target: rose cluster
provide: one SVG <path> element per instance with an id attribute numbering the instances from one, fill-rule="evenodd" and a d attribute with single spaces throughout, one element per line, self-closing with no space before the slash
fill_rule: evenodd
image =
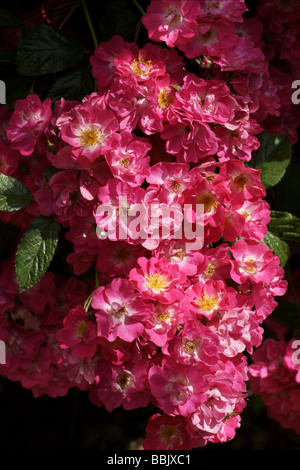
<path id="1" fill-rule="evenodd" d="M 299 340 L 292 339 L 287 341 L 283 339 L 279 340 L 268 338 L 264 340 L 261 347 L 255 351 L 252 357 L 253 362 L 249 367 L 249 376 L 251 383 L 251 388 L 254 393 L 260 395 L 263 401 L 266 405 L 269 416 L 279 422 L 283 428 L 292 429 L 295 433 L 300 434 L 300 389 L 299 385 L 300 381 L 300 360 L 299 356 L 300 344 Z"/>
<path id="2" fill-rule="evenodd" d="M 1 172 L 22 182 L 35 198 L 28 207 L 14 212 L 1 212 L 1 220 L 18 225 L 22 234 L 34 218 L 40 215 L 51 217 L 60 224 L 69 250 L 66 259 L 71 275 L 47 271 L 39 283 L 23 292 L 19 292 L 14 272 L 15 245 L 11 249 L 11 259 L 1 263 L 0 338 L 7 344 L 7 363 L 0 366 L 1 375 L 20 383 L 37 397 L 45 393 L 52 397 L 66 395 L 72 386 L 88 391 L 91 402 L 110 411 L 122 406 L 127 410 L 151 405 L 156 410 L 147 424 L 144 449 L 190 449 L 203 446 L 208 442 L 223 442 L 233 438 L 246 405 L 248 372 L 246 355 L 261 345 L 264 331 L 262 324 L 276 306 L 275 297 L 285 294 L 284 271 L 277 256 L 262 242 L 270 219 L 270 207 L 264 199 L 266 192 L 260 180 L 260 171 L 246 166 L 259 142 L 257 137 L 269 116 L 281 116 L 280 90 L 270 71 L 268 58 L 263 51 L 262 30 L 258 19 L 244 20 L 245 1 L 154 1 L 150 3 L 143 21 L 152 41 L 141 47 L 116 35 L 98 46 L 90 60 L 98 90 L 79 101 L 58 100 L 51 106 L 50 98 L 43 101 L 34 93 L 16 103 L 13 113 L 4 111 L 0 146 Z M 191 207 L 190 222 L 196 222 L 196 204 L 203 205 L 203 243 L 197 250 L 188 245 L 189 239 L 175 237 L 184 207 Z M 138 220 L 147 222 L 149 206 L 154 212 L 160 207 L 178 212 L 178 218 L 163 218 L 161 228 L 172 227 L 168 239 L 148 223 L 143 237 L 138 235 L 132 212 L 136 204 L 146 212 Z M 111 208 L 109 218 L 98 211 L 104 205 Z M 107 226 L 115 222 L 117 231 L 107 236 Z"/>

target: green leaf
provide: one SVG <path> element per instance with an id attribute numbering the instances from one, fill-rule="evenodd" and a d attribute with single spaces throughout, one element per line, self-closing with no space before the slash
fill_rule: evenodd
<path id="1" fill-rule="evenodd" d="M 261 144 L 258 150 L 254 151 L 251 159 L 250 166 L 257 169 L 261 169 L 261 182 L 267 189 L 276 185 L 281 181 L 291 161 L 292 153 L 292 147 L 289 139 L 287 135 L 281 135 L 264 132 L 258 136 Z"/>
<path id="2" fill-rule="evenodd" d="M 24 234 L 19 244 L 16 255 L 15 267 L 16 275 L 18 281 L 20 292 L 30 288 L 40 281 L 47 270 L 51 262 L 57 248 L 60 225 L 51 218 L 43 216 L 39 216 L 33 221 Z"/>
<path id="3" fill-rule="evenodd" d="M 17 69 L 20 74 L 27 76 L 35 76 L 47 74 L 53 74 L 74 66 L 84 57 L 85 49 L 80 43 L 62 31 L 49 25 L 44 24 L 32 28 L 21 42 L 19 51 L 17 57 Z"/>
<path id="4" fill-rule="evenodd" d="M 54 101 L 62 97 L 69 100 L 80 100 L 86 96 L 94 91 L 95 87 L 95 82 L 91 74 L 91 69 L 89 65 L 84 67 L 79 67 L 74 70 L 68 72 L 64 74 L 55 81 L 49 92 L 48 97 Z"/>
<path id="5" fill-rule="evenodd" d="M 300 195 L 299 186 L 300 164 L 300 159 L 299 154 L 293 154 L 291 162 L 283 178 L 279 183 L 274 189 L 276 201 L 276 209 L 284 211 L 288 211 L 296 216 L 300 218 Z"/>
<path id="6" fill-rule="evenodd" d="M 23 25 L 23 22 L 21 18 L 11 11 L 3 8 L 0 8 L 0 28 L 15 28 L 19 27 Z"/>
<path id="7" fill-rule="evenodd" d="M 32 203 L 34 199 L 31 193 L 24 184 L 12 177 L 0 174 L 0 210 L 9 212 L 21 209 L 26 207 Z"/>
<path id="8" fill-rule="evenodd" d="M 300 225 L 300 219 L 292 214 L 288 212 L 275 211 L 271 211 L 271 220 L 267 228 L 273 233 L 278 233 L 282 234 L 286 232 L 290 232 L 296 230 Z"/>
<path id="9" fill-rule="evenodd" d="M 273 250 L 274 254 L 280 259 L 280 264 L 283 268 L 285 266 L 290 256 L 290 249 L 289 245 L 271 232 L 268 232 L 264 238 L 263 241 L 269 248 Z"/>

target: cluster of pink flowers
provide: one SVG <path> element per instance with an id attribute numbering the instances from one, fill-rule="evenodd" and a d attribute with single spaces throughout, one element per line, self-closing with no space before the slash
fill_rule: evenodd
<path id="1" fill-rule="evenodd" d="M 261 347 L 255 351 L 252 357 L 253 362 L 249 367 L 249 376 L 251 383 L 251 388 L 254 393 L 260 395 L 266 405 L 269 416 L 279 422 L 283 428 L 292 429 L 298 434 L 300 433 L 300 341 L 295 339 L 285 340 L 284 339 L 278 340 L 266 338 Z"/>
<path id="2" fill-rule="evenodd" d="M 52 108 L 49 98 L 42 102 L 35 93 L 17 102 L 12 113 L 4 112 L 1 139 L 1 172 L 22 181 L 34 196 L 34 202 L 20 211 L 1 214 L 1 220 L 19 226 L 22 233 L 37 215 L 51 216 L 62 225 L 64 238 L 72 248 L 65 258 L 73 274 L 68 277 L 48 271 L 37 285 L 20 294 L 14 274 L 14 244 L 11 248 L 11 261 L 5 260 L 1 263 L 0 338 L 7 344 L 7 364 L 0 366 L 0 374 L 32 390 L 35 398 L 45 393 L 52 397 L 65 395 L 72 386 L 87 391 L 92 402 L 111 411 L 121 406 L 127 410 L 151 405 L 157 410 L 147 424 L 144 449 L 189 449 L 232 439 L 241 421 L 241 413 L 246 405 L 247 355 L 263 342 L 263 323 L 276 307 L 275 297 L 283 295 L 287 285 L 278 259 L 263 242 L 270 219 L 270 207 L 264 199 L 266 192 L 260 181 L 260 172 L 245 165 L 251 158 L 251 152 L 259 147 L 258 136 L 268 116 L 279 116 L 281 111 L 280 90 L 270 73 L 268 59 L 262 51 L 261 28 L 257 19 L 243 20 L 245 1 L 153 1 L 150 5 L 143 20 L 152 41 L 165 41 L 166 47 L 148 42 L 142 49 L 118 36 L 99 45 L 90 61 L 99 90 L 79 101 L 57 100 Z M 202 204 L 204 208 L 204 243 L 201 249 L 186 249 L 186 239 L 135 237 L 129 225 L 119 227 L 124 233 L 109 238 L 101 237 L 97 228 L 106 228 L 97 210 L 103 204 L 111 206 L 114 220 L 120 212 L 119 200 L 126 197 L 126 204 L 120 209 L 130 217 L 130 209 L 136 204 L 146 208 L 161 204 L 168 208 Z M 192 59 L 199 72 L 188 72 L 188 61 Z M 84 280 L 87 273 L 96 273 L 97 282 Z"/>

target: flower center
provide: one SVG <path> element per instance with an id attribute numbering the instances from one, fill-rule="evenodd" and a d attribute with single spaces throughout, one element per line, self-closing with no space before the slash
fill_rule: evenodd
<path id="1" fill-rule="evenodd" d="M 240 190 L 245 188 L 247 184 L 248 180 L 247 176 L 243 174 L 238 174 L 233 180 L 234 185 L 238 188 L 236 189 L 240 189 Z"/>
<path id="2" fill-rule="evenodd" d="M 175 180 L 173 180 L 170 186 L 170 188 L 174 193 L 175 191 L 175 193 L 180 191 L 182 185 L 179 181 Z"/>
<path id="3" fill-rule="evenodd" d="M 147 287 L 148 287 L 152 290 L 157 293 L 159 293 L 164 290 L 168 287 L 169 283 L 166 277 L 158 273 L 155 273 L 151 275 L 145 275 L 145 277 L 147 281 Z"/>
<path id="4" fill-rule="evenodd" d="M 197 202 L 204 205 L 204 209 L 205 213 L 207 213 L 211 212 L 216 208 L 218 203 L 217 202 L 216 197 L 210 192 L 204 192 L 206 193 L 199 194 L 197 197 Z"/>
<path id="5" fill-rule="evenodd" d="M 78 338 L 83 338 L 88 328 L 88 324 L 87 322 L 83 320 L 79 320 L 76 325 L 76 334 Z"/>
<path id="6" fill-rule="evenodd" d="M 128 168 L 130 163 L 130 161 L 128 157 L 122 157 L 122 158 L 118 160 L 118 164 L 122 166 L 124 168 Z"/>
<path id="7" fill-rule="evenodd" d="M 159 104 L 161 108 L 168 108 L 174 101 L 174 94 L 167 90 L 167 88 L 162 88 L 164 89 L 161 89 L 159 94 L 158 97 L 158 104 Z"/>
<path id="8" fill-rule="evenodd" d="M 95 126 L 91 126 L 81 131 L 81 135 L 80 139 L 83 146 L 86 147 L 91 147 L 102 141 L 103 139 L 101 131 L 96 127 Z"/>
<path id="9" fill-rule="evenodd" d="M 180 21 L 180 13 L 176 10 L 169 8 L 167 11 L 167 15 L 166 13 L 165 17 L 169 23 L 169 26 L 173 26 Z"/>
<path id="10" fill-rule="evenodd" d="M 126 310 L 125 306 L 121 307 L 120 309 L 116 309 L 112 308 L 112 314 L 114 317 L 119 319 L 120 318 L 125 315 L 126 315 Z"/>
<path id="11" fill-rule="evenodd" d="M 196 349 L 196 345 L 193 341 L 187 340 L 185 340 L 183 347 L 184 352 L 190 355 L 194 354 L 194 353 Z"/>
<path id="12" fill-rule="evenodd" d="M 247 259 L 246 262 L 245 270 L 250 273 L 255 273 L 257 270 L 255 266 L 254 267 L 255 260 L 251 259 Z"/>
<path id="13" fill-rule="evenodd" d="M 123 390 L 128 388 L 131 384 L 132 380 L 132 376 L 129 374 L 125 372 L 122 372 L 118 374 L 117 378 L 117 382 L 121 389 Z"/>
<path id="14" fill-rule="evenodd" d="M 205 311 L 209 311 L 213 310 L 216 306 L 218 302 L 218 297 L 214 296 L 210 296 L 206 294 L 202 294 L 200 298 L 197 298 L 197 302 L 200 309 Z"/>
<path id="15" fill-rule="evenodd" d="M 177 436 L 178 434 L 178 429 L 174 426 L 168 425 L 164 425 L 166 426 L 163 426 L 160 432 L 160 434 L 161 440 L 167 444 L 168 444 L 170 439 Z"/>
<path id="16" fill-rule="evenodd" d="M 204 271 L 204 276 L 208 278 L 212 277 L 214 275 L 216 267 L 215 267 L 214 263 L 210 262 L 208 262 L 208 263 L 205 273 Z"/>
<path id="17" fill-rule="evenodd" d="M 136 75 L 143 76 L 147 76 L 149 73 L 151 66 L 152 61 L 150 60 L 147 61 L 143 59 L 133 59 L 131 63 L 131 69 Z"/>

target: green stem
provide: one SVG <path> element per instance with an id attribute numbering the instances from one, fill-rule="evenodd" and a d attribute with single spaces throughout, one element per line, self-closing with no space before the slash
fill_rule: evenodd
<path id="1" fill-rule="evenodd" d="M 140 5 L 137 0 L 132 0 L 135 5 L 139 10 L 142 15 L 145 16 L 146 16 L 146 12 L 145 11 Z"/>
<path id="2" fill-rule="evenodd" d="M 46 15 L 54 12 L 68 8 L 68 6 L 72 5 L 74 4 L 74 0 L 63 5 L 56 7 L 52 9 L 48 9 L 48 12 L 46 12 Z M 24 24 L 26 24 L 30 22 L 35 19 L 44 17 L 45 15 L 45 13 L 40 13 L 24 20 Z"/>
<path id="3" fill-rule="evenodd" d="M 142 17 L 137 24 L 135 32 L 135 36 L 134 41 L 136 44 L 138 39 L 139 34 L 142 24 Z"/>
<path id="4" fill-rule="evenodd" d="M 31 86 L 29 93 L 29 94 L 33 94 L 34 93 L 36 78 L 34 75 Z"/>
<path id="5" fill-rule="evenodd" d="M 78 8 L 79 4 L 80 3 L 76 3 L 73 7 L 69 12 L 67 15 L 58 27 L 58 29 L 62 29 L 62 28 L 64 25 L 68 20 L 76 9 Z"/>
<path id="6" fill-rule="evenodd" d="M 98 47 L 98 42 L 94 28 L 92 22 L 88 9 L 86 4 L 86 0 L 82 0 L 82 5 L 85 15 L 89 28 L 93 41 L 93 42 L 95 49 Z"/>

